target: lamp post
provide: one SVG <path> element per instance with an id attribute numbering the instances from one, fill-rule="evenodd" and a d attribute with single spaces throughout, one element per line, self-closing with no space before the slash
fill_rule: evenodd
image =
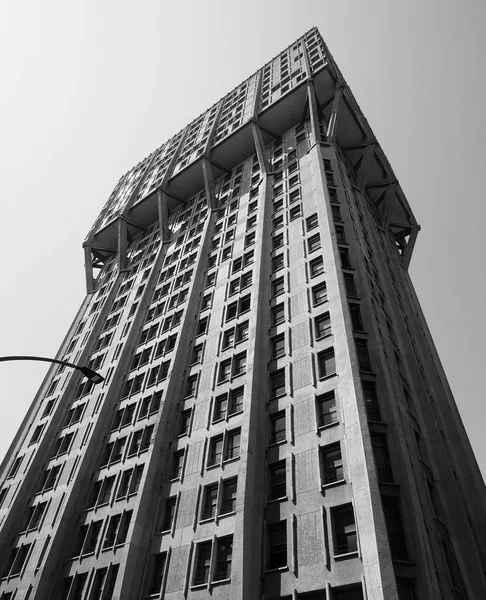
<path id="1" fill-rule="evenodd" d="M 0 362 L 26 360 L 33 361 L 37 361 L 61 364 L 78 370 L 90 381 L 95 384 L 100 383 L 105 380 L 100 374 L 86 366 L 79 365 L 65 361 L 50 358 L 34 356 L 7 356 L 3 357 L 0 357 Z"/>

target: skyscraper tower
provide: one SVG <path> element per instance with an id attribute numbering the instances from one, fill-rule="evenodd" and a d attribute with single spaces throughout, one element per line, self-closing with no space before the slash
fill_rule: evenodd
<path id="1" fill-rule="evenodd" d="M 485 487 L 407 271 L 419 227 L 389 163 L 317 30 L 313 28 L 122 177 L 85 240 L 87 294 L 56 358 L 90 366 L 104 375 L 104 384 L 94 385 L 69 368 L 52 365 L 2 464 L 0 479 L 0 600 L 172 600 L 213 598 L 217 600 L 480 600 L 486 597 Z"/>

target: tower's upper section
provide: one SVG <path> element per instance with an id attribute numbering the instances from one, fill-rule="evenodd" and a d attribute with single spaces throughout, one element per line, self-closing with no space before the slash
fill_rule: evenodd
<path id="1" fill-rule="evenodd" d="M 417 223 L 394 174 L 373 133 L 328 50 L 316 27 L 297 40 L 129 171 L 122 176 L 87 236 L 85 243 L 101 261 L 105 251 L 116 251 L 117 237 L 117 220 L 122 217 L 133 234 L 157 221 L 157 190 L 162 189 L 170 199 L 169 211 L 185 202 L 204 186 L 203 162 L 207 159 L 211 163 L 214 179 L 218 179 L 254 152 L 251 123 L 257 123 L 266 144 L 278 138 L 282 133 L 305 120 L 308 113 L 306 81 L 312 79 L 317 99 L 322 136 L 320 143 L 326 143 L 326 130 L 335 129 L 333 140 L 345 158 L 359 188 L 365 191 L 379 213 L 386 212 L 386 224 L 397 241 L 397 246 L 406 245 L 412 233 L 414 238 L 418 229 Z"/>

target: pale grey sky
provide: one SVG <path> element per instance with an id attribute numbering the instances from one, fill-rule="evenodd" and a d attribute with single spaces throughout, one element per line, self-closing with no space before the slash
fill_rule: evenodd
<path id="1" fill-rule="evenodd" d="M 485 292 L 482 229 L 486 217 L 485 186 L 486 93 L 484 84 L 486 4 L 480 0 L 409 0 L 401 2 L 386 0 L 300 0 L 223 1 L 87 0 L 79 2 L 25 0 L 3 3 L 0 9 L 0 63 L 3 89 L 0 98 L 1 253 L 4 257 L 0 301 L 0 354 L 54 355 L 85 294 L 82 241 L 120 176 L 313 25 L 319 28 L 381 144 L 422 227 L 410 271 L 480 466 L 486 474 L 484 347 L 486 328 L 482 318 Z M 7 363 L 0 366 L 2 397 L 0 405 L 0 458 L 4 454 L 46 370 L 41 363 Z"/>

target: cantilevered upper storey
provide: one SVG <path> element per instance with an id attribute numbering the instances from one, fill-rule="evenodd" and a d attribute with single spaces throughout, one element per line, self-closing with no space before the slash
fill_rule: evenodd
<path id="1" fill-rule="evenodd" d="M 252 128 L 258 128 L 265 144 L 279 138 L 283 132 L 305 121 L 309 116 L 308 82 L 312 81 L 320 127 L 321 139 L 312 142 L 323 144 L 335 144 L 347 163 L 356 186 L 366 194 L 376 212 L 379 224 L 391 233 L 403 258 L 403 265 L 407 267 L 419 227 L 391 167 L 317 29 L 313 28 L 124 175 L 118 183 L 85 240 L 86 255 L 95 267 L 101 265 L 110 254 L 117 252 L 122 221 L 126 237 L 132 237 L 158 220 L 162 223 L 174 208 L 186 203 L 199 190 L 218 179 L 255 152 Z"/>

